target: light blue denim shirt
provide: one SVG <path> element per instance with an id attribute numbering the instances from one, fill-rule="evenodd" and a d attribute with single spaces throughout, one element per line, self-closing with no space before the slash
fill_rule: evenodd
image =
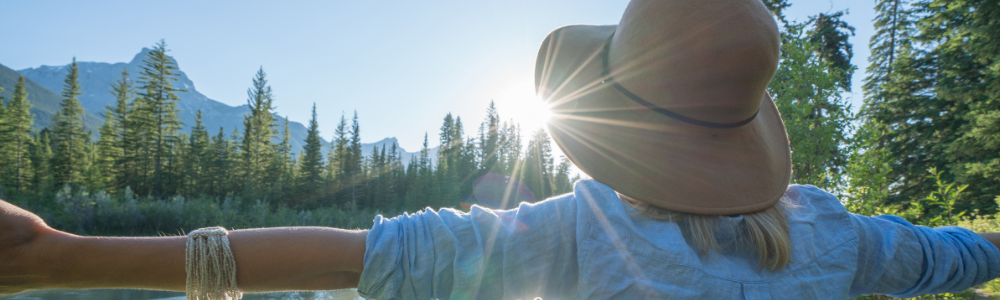
<path id="1" fill-rule="evenodd" d="M 686 241 L 677 223 L 647 218 L 621 202 L 613 190 L 593 180 L 577 181 L 574 192 L 502 212 L 474 206 L 468 214 L 449 209 L 430 210 L 389 219 L 378 216 L 367 237 L 363 271 L 358 289 L 361 296 L 377 299 L 618 299 L 842 299 L 867 294 L 887 294 L 903 298 L 922 294 L 961 291 L 1000 275 L 1000 250 L 970 230 L 954 227 L 929 228 L 914 225 L 896 216 L 865 217 L 848 213 L 834 196 L 812 186 L 791 185 L 786 194 L 791 200 L 786 213 L 789 223 L 793 254 L 788 267 L 777 271 L 759 270 L 755 256 L 739 250 L 721 237 L 722 251 L 700 254 Z M 741 217 L 720 217 L 722 222 L 739 222 Z"/>

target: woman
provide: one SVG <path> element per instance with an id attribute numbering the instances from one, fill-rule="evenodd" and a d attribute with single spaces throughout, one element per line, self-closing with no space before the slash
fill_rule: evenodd
<path id="1" fill-rule="evenodd" d="M 577 182 L 573 193 L 499 212 L 474 206 L 468 214 L 446 209 L 386 219 L 378 216 L 371 231 L 352 231 L 328 228 L 277 228 L 232 231 L 228 236 L 237 266 L 236 277 L 242 292 L 357 288 L 363 296 L 379 299 L 514 299 L 518 298 L 573 299 L 693 298 L 698 299 L 839 299 L 873 293 L 903 296 L 962 290 L 1000 275 L 1000 236 L 974 233 L 958 227 L 930 228 L 915 226 L 893 215 L 873 218 L 849 214 L 834 196 L 810 186 L 788 185 L 791 166 L 788 142 L 780 116 L 765 89 L 777 66 L 779 45 L 778 28 L 771 15 L 758 0 L 698 0 L 638 1 L 631 2 L 618 26 L 568 26 L 553 31 L 542 44 L 536 66 L 536 86 L 558 115 L 548 126 L 555 141 L 577 166 L 595 179 Z M 36 215 L 0 201 L 0 293 L 42 288 L 133 288 L 185 290 L 184 237 L 116 238 L 75 236 L 48 228 Z"/>

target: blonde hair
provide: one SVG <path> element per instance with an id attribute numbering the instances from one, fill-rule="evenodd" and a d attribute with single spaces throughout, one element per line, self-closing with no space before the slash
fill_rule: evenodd
<path id="1" fill-rule="evenodd" d="M 759 263 L 758 267 L 762 269 L 766 268 L 772 271 L 780 270 L 787 266 L 791 256 L 791 244 L 788 224 L 784 211 L 785 205 L 790 205 L 787 197 L 783 196 L 779 202 L 764 210 L 751 213 L 741 214 L 743 219 L 736 228 L 732 229 L 740 245 L 750 245 L 756 253 Z M 703 215 L 679 212 L 656 207 L 620 194 L 622 200 L 637 210 L 641 214 L 655 219 L 671 221 L 687 225 L 682 227 L 686 229 L 690 237 L 689 241 L 701 253 L 720 250 L 716 235 L 718 215 Z"/>

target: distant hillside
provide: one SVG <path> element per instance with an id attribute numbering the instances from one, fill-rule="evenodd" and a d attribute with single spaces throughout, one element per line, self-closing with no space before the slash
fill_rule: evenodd
<path id="1" fill-rule="evenodd" d="M 201 110 L 204 116 L 203 121 L 207 130 L 213 135 L 217 134 L 221 126 L 228 136 L 234 129 L 242 131 L 244 114 L 250 113 L 247 105 L 233 107 L 209 98 L 198 92 L 193 83 L 182 70 L 178 70 L 177 81 L 174 82 L 174 86 L 188 91 L 178 94 L 180 100 L 176 105 L 180 111 L 179 116 L 184 124 L 182 132 L 190 132 L 190 126 L 194 125 L 196 111 Z M 114 97 L 110 92 L 112 83 L 121 77 L 122 70 L 127 69 L 133 82 L 138 82 L 142 68 L 142 61 L 150 50 L 144 47 L 129 63 L 78 62 L 79 74 L 82 96 L 80 97 L 83 108 L 90 112 L 98 114 L 115 101 Z M 58 66 L 42 66 L 17 71 L 29 78 L 50 89 L 56 90 L 62 87 L 63 81 L 68 72 L 68 65 Z M 299 152 L 307 134 L 305 126 L 297 122 L 289 122 L 293 151 Z M 277 116 L 276 124 L 280 127 L 284 122 L 284 117 Z"/>
<path id="2" fill-rule="evenodd" d="M 59 94 L 32 80 L 26 76 L 26 90 L 28 94 L 28 100 L 33 106 L 30 111 L 34 116 L 34 122 L 33 129 L 39 129 L 47 127 L 52 122 L 52 117 L 58 110 L 62 98 Z M 7 99 L 5 103 L 10 101 L 12 93 L 20 75 L 19 73 L 7 67 L 0 64 L 0 87 L 4 88 L 0 95 Z M 96 133 L 103 122 L 103 118 L 87 111 L 83 117 L 86 128 L 92 130 Z M 61 80 L 60 82 L 56 90 L 61 90 Z"/>
<path id="3" fill-rule="evenodd" d="M 103 119 L 93 115 L 102 113 L 106 106 L 114 104 L 115 99 L 110 92 L 112 83 L 121 77 L 122 70 L 127 69 L 133 82 L 139 81 L 143 60 L 150 49 L 144 48 L 128 63 L 78 62 L 79 74 L 82 95 L 80 98 L 83 108 L 88 111 L 87 126 L 93 126 L 95 137 L 99 126 L 103 123 Z M 177 94 L 181 100 L 177 104 L 181 121 L 186 125 L 182 128 L 182 132 L 190 132 L 190 126 L 194 125 L 195 115 L 198 110 L 202 111 L 204 124 L 209 133 L 214 136 L 218 133 L 220 127 L 224 128 L 227 138 L 234 129 L 242 131 L 244 117 L 249 111 L 247 104 L 234 107 L 209 98 L 197 91 L 193 83 L 182 70 L 178 70 L 178 80 L 174 82 L 174 86 L 188 91 Z M 29 80 L 29 100 L 37 107 L 54 107 L 50 110 L 41 109 L 45 112 L 44 124 L 40 124 L 37 120 L 35 125 L 40 128 L 48 125 L 61 97 L 45 88 L 53 90 L 61 90 L 65 78 L 68 73 L 68 64 L 61 66 L 43 66 L 25 69 L 15 72 L 3 67 L 8 72 L 0 72 L 0 86 L 7 88 L 6 78 L 12 76 L 8 89 L 3 93 L 8 94 L 12 91 L 19 71 Z M 307 134 L 307 129 L 303 124 L 296 122 L 289 122 L 289 129 L 294 153 L 300 153 Z M 378 142 L 362 145 L 363 155 L 368 156 L 376 144 L 380 147 L 394 143 L 398 144 L 395 138 L 387 138 Z M 415 152 L 402 154 L 404 162 L 408 162 L 415 155 L 419 155 L 419 148 Z M 284 123 L 284 117 L 276 116 L 279 131 Z M 329 149 L 329 142 L 322 139 L 324 153 Z M 429 150 L 431 157 L 436 157 L 436 148 Z M 32 92 L 32 85 L 43 91 L 38 93 Z M 40 96 L 46 98 L 36 101 L 31 98 Z M 36 120 L 42 119 L 37 112 Z M 8 73 L 14 75 L 4 76 Z M 401 147 L 400 151 L 405 152 Z"/>

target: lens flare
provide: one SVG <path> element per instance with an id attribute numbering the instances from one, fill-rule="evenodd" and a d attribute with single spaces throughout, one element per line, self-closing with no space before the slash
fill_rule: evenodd
<path id="1" fill-rule="evenodd" d="M 551 107 L 539 97 L 535 95 L 531 80 L 521 80 L 511 86 L 502 92 L 494 99 L 500 113 L 501 118 L 505 120 L 509 119 L 520 125 L 524 132 L 533 132 L 544 127 L 547 122 L 552 119 L 552 114 Z"/>

